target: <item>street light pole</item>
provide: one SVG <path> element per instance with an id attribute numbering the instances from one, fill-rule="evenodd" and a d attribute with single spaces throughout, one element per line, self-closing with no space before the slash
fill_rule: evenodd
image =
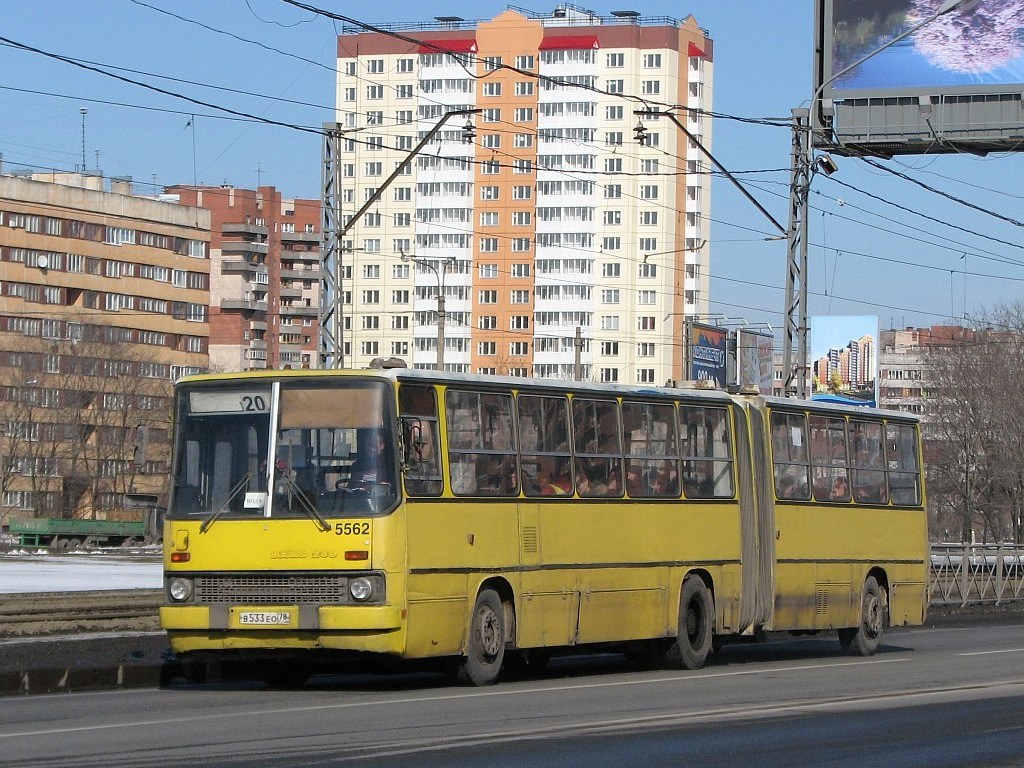
<path id="1" fill-rule="evenodd" d="M 401 258 L 403 262 L 409 261 L 429 268 L 435 275 L 438 290 L 437 301 L 438 333 L 438 343 L 436 369 L 443 372 L 444 368 L 445 336 L 446 315 L 445 302 L 445 277 L 449 269 L 455 262 L 455 257 L 449 257 L 441 260 L 436 260 L 416 257 L 402 253 Z M 440 269 L 438 265 L 438 261 L 440 261 Z"/>

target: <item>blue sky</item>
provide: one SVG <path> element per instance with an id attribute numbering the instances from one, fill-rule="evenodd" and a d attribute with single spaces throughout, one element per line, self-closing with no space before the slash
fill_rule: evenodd
<path id="1" fill-rule="evenodd" d="M 120 75 L 265 119 L 315 128 L 331 118 L 336 25 L 277 0 L 36 0 L 8 4 L 0 37 L 76 59 L 138 71 L 117 70 Z M 289 196 L 318 197 L 320 139 L 300 130 L 208 117 L 214 111 L 5 44 L 0 46 L 0 149 L 6 169 L 28 166 L 73 169 L 82 163 L 82 107 L 86 108 L 86 167 L 100 167 L 107 176 L 130 176 L 140 184 L 227 183 L 245 187 L 272 183 Z M 811 315 L 878 315 L 881 328 L 942 323 L 1016 301 L 1024 278 L 1021 227 L 942 198 L 855 159 L 837 158 L 838 174 L 817 177 L 812 190 L 808 310 Z M 715 111 L 742 118 L 786 117 L 810 98 L 813 2 L 751 2 L 747 0 L 586 4 L 599 14 L 631 7 L 648 16 L 695 17 L 715 40 Z M 711 312 L 782 328 L 787 249 L 767 220 L 724 181 L 715 182 L 711 231 Z M 907 157 L 884 164 L 987 210 L 1015 219 L 1024 218 L 1020 182 L 1024 165 L 1019 155 Z M 713 127 L 713 153 L 728 169 L 741 173 L 751 191 L 779 222 L 787 222 L 791 135 L 788 129 L 718 118 Z M 428 19 L 441 14 L 484 20 L 504 11 L 507 4 L 488 0 L 361 5 L 323 0 L 322 7 L 371 23 Z M 520 4 L 538 11 L 550 11 L 550 4 Z M 930 221 L 886 203 L 927 214 Z M 176 19 L 154 7 L 211 27 Z M 260 43 L 241 42 L 225 32 Z"/>

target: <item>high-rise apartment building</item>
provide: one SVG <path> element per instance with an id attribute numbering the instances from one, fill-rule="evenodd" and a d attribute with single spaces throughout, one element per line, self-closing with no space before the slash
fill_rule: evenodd
<path id="1" fill-rule="evenodd" d="M 172 186 L 165 190 L 184 204 L 206 208 L 211 214 L 210 368 L 221 371 L 316 367 L 319 324 L 317 320 L 320 283 L 320 200 L 285 199 L 274 186 L 261 186 L 255 190 L 240 189 L 228 185 L 217 187 Z"/>
<path id="2" fill-rule="evenodd" d="M 132 195 L 130 180 L 113 181 L 109 192 L 101 175 L 38 174 L 34 177 L 0 175 L 0 525 L 8 516 L 103 517 L 124 513 L 124 493 L 162 493 L 169 459 L 169 428 L 172 381 L 182 375 L 205 371 L 208 365 L 209 214 L 205 211 Z"/>
<path id="3" fill-rule="evenodd" d="M 340 347 L 345 366 L 361 367 L 377 356 L 402 356 L 418 369 L 437 366 L 437 297 L 443 289 L 446 302 L 444 366 L 449 371 L 571 378 L 578 358 L 584 380 L 653 383 L 682 378 L 684 321 L 708 312 L 709 164 L 696 143 L 711 147 L 712 41 L 692 17 L 681 21 L 620 10 L 605 18 L 567 4 L 546 15 L 513 9 L 480 23 L 445 16 L 433 22 L 385 25 L 378 33 L 346 28 L 338 39 L 337 122 L 344 133 L 338 157 L 342 219 L 358 210 L 399 165 L 401 172 L 347 234 L 336 268 L 343 315 Z M 656 112 L 670 108 L 696 142 L 664 115 L 635 115 L 637 109 Z M 416 153 L 418 142 L 444 120 L 432 141 Z M 639 118 L 645 129 L 642 146 L 633 136 Z M 467 120 L 475 136 L 467 144 Z"/>

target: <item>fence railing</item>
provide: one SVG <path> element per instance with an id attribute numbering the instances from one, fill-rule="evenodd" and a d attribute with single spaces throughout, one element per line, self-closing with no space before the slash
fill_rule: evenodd
<path id="1" fill-rule="evenodd" d="M 1024 547 L 1009 545 L 991 545 L 933 544 L 931 554 L 931 570 L 929 586 L 929 601 L 934 605 L 1002 604 L 1011 601 L 1024 600 Z"/>

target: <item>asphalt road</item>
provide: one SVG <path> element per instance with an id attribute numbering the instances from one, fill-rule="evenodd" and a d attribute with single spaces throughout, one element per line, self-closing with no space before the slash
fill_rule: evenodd
<path id="1" fill-rule="evenodd" d="M 447 677 L 424 673 L 385 677 L 316 677 L 305 690 L 281 693 L 250 683 L 7 698 L 0 701 L 0 760 L 4 766 L 227 766 L 547 766 L 928 766 L 1021 765 L 1024 761 L 1024 620 L 1003 623 L 890 631 L 880 654 L 866 659 L 839 655 L 835 637 L 793 639 L 724 648 L 703 671 L 693 672 L 642 671 L 616 657 L 598 655 L 555 660 L 543 677 L 482 689 L 454 688 Z"/>

